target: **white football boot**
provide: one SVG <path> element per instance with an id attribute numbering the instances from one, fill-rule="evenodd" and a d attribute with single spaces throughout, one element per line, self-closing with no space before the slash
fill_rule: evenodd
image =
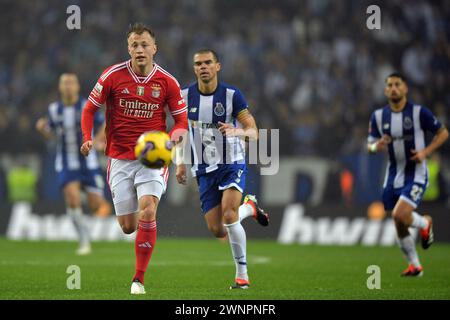
<path id="1" fill-rule="evenodd" d="M 87 255 L 91 253 L 92 251 L 92 249 L 90 243 L 85 243 L 87 244 L 80 245 L 76 252 L 77 255 Z"/>
<path id="2" fill-rule="evenodd" d="M 146 294 L 145 288 L 144 285 L 137 280 L 136 279 L 133 283 L 132 281 L 131 290 L 130 294 L 137 294 L 135 295 L 142 294 Z"/>

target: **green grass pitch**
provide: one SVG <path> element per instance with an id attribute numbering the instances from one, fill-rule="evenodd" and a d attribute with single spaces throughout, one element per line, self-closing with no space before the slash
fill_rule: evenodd
<path id="1" fill-rule="evenodd" d="M 450 299 L 450 244 L 435 244 L 427 251 L 417 248 L 424 267 L 424 277 L 403 279 L 399 275 L 406 265 L 398 247 L 324 246 L 280 245 L 273 241 L 249 240 L 248 245 L 248 260 L 251 285 L 250 290 L 228 290 L 234 278 L 234 268 L 228 243 L 212 239 L 187 239 L 159 238 L 146 275 L 146 296 L 133 296 L 129 294 L 130 282 L 134 272 L 134 242 L 94 242 L 92 255 L 79 257 L 75 255 L 76 242 L 36 242 L 0 240 L 0 299 L 162 299 L 173 300 L 206 299 L 210 300 L 221 299 L 419 299 Z M 368 265 L 378 265 L 381 270 L 381 289 L 368 290 L 367 285 L 367 269 Z M 81 270 L 81 289 L 69 290 L 65 284 L 70 275 L 65 272 L 69 265 L 78 265 Z"/>

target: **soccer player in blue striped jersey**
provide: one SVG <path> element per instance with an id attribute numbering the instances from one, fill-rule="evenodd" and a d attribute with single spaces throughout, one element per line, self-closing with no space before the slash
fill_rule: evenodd
<path id="1" fill-rule="evenodd" d="M 428 108 L 420 105 L 414 104 L 407 100 L 408 87 L 405 77 L 397 72 L 386 77 L 385 94 L 388 100 L 388 105 L 373 112 L 369 123 L 368 151 L 372 153 L 387 151 L 389 158 L 389 162 L 386 172 L 383 188 L 383 202 L 386 211 L 391 211 L 396 227 L 400 248 L 405 255 L 409 264 L 407 269 L 403 272 L 401 276 L 422 276 L 423 268 L 419 260 L 414 241 L 408 230 L 409 227 L 418 228 L 423 248 L 427 249 L 433 242 L 432 218 L 427 215 L 423 216 L 415 212 L 427 187 L 428 181 L 428 175 L 426 161 L 426 157 L 441 146 L 448 139 L 448 131 L 437 119 Z M 434 136 L 431 142 L 426 146 L 425 133 L 429 132 Z"/>
<path id="2" fill-rule="evenodd" d="M 104 197 L 104 180 L 99 165 L 97 154 L 93 152 L 86 158 L 78 151 L 82 138 L 80 123 L 82 109 L 87 100 L 79 96 L 80 85 L 76 74 L 70 73 L 63 73 L 59 79 L 60 100 L 49 105 L 47 117 L 40 118 L 36 124 L 37 130 L 47 139 L 56 138 L 56 149 L 55 168 L 58 178 L 58 184 L 63 192 L 67 209 L 67 213 L 73 221 L 79 240 L 78 254 L 83 255 L 91 252 L 91 248 L 87 225 L 83 218 L 81 199 L 81 192 L 82 188 L 86 191 L 88 204 L 91 210 L 104 216 L 110 213 L 111 207 Z M 104 123 L 103 116 L 99 113 L 96 119 L 100 138 Z"/>
<path id="3" fill-rule="evenodd" d="M 209 230 L 218 238 L 228 237 L 236 267 L 235 282 L 229 289 L 247 289 L 249 285 L 249 279 L 247 271 L 246 246 L 246 233 L 240 221 L 251 216 L 263 226 L 268 226 L 268 215 L 259 207 L 255 196 L 247 194 L 242 204 L 242 197 L 245 187 L 245 181 L 247 170 L 245 156 L 245 139 L 257 140 L 258 136 L 256 123 L 248 108 L 247 102 L 241 92 L 236 88 L 218 81 L 218 75 L 221 65 L 215 51 L 208 49 L 196 51 L 193 58 L 194 70 L 197 81 L 181 91 L 188 107 L 189 136 L 192 153 L 192 175 L 196 177 L 199 188 L 202 211 Z M 186 183 L 186 166 L 178 166 L 176 176 L 179 183 Z"/>

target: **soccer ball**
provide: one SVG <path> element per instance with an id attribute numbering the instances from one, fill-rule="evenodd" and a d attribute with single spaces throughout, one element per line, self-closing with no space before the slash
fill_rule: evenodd
<path id="1" fill-rule="evenodd" d="M 165 132 L 161 131 L 150 131 L 142 134 L 138 139 L 135 148 L 135 155 L 138 160 L 145 166 L 154 169 L 158 169 L 164 166 L 168 166 L 172 160 L 172 154 L 174 150 L 172 146 L 169 135 Z"/>

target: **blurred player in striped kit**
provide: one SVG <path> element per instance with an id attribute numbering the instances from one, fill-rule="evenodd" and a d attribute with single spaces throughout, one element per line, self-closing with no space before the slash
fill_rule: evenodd
<path id="1" fill-rule="evenodd" d="M 228 237 L 236 267 L 235 282 L 229 289 L 247 289 L 250 284 L 247 270 L 246 247 L 246 233 L 240 221 L 248 217 L 254 217 L 257 222 L 264 226 L 268 226 L 269 220 L 268 215 L 260 208 L 254 195 L 246 195 L 242 204 L 242 197 L 245 187 L 247 168 L 245 157 L 245 139 L 257 139 L 258 135 L 256 123 L 241 92 L 236 88 L 218 81 L 218 73 L 221 67 L 217 54 L 211 49 L 198 50 L 194 55 L 194 72 L 198 81 L 181 91 L 188 106 L 189 132 L 190 143 L 192 150 L 192 175 L 196 177 L 200 193 L 201 207 L 209 230 L 218 238 Z M 177 175 L 178 182 L 186 184 L 186 177 L 185 166 L 178 166 Z"/>
<path id="2" fill-rule="evenodd" d="M 82 190 L 86 191 L 88 205 L 91 210 L 101 216 L 110 215 L 111 207 L 104 197 L 104 180 L 99 165 L 97 153 L 93 152 L 89 157 L 85 158 L 79 151 L 79 145 L 82 140 L 80 123 L 82 108 L 87 100 L 79 96 L 80 87 L 77 75 L 72 73 L 65 73 L 60 76 L 59 83 L 60 100 L 49 104 L 47 117 L 40 118 L 36 124 L 37 130 L 47 139 L 56 138 L 56 150 L 55 167 L 58 177 L 58 183 L 63 192 L 67 208 L 67 214 L 71 217 L 79 238 L 79 247 L 76 253 L 83 255 L 91 252 L 91 248 L 88 228 L 83 217 L 81 195 Z M 100 113 L 96 120 L 96 125 L 98 129 L 98 136 L 101 148 L 103 133 L 104 118 Z"/>
<path id="3" fill-rule="evenodd" d="M 427 187 L 428 181 L 428 172 L 425 158 L 440 147 L 448 139 L 448 131 L 437 119 L 428 108 L 413 103 L 407 100 L 408 87 L 405 77 L 398 73 L 393 73 L 386 78 L 385 94 L 388 99 L 388 105 L 373 112 L 369 123 L 368 151 L 372 153 L 387 151 L 389 155 L 389 161 L 384 182 L 383 199 L 385 210 L 391 211 L 396 227 L 400 248 L 405 255 L 409 264 L 407 269 L 400 275 L 405 276 L 423 276 L 423 268 L 419 260 L 414 241 L 408 230 L 409 227 L 418 228 L 423 249 L 428 249 L 433 242 L 433 222 L 431 217 L 427 215 L 423 216 L 415 212 Z M 425 133 L 430 132 L 433 136 L 432 141 L 426 146 Z"/>

